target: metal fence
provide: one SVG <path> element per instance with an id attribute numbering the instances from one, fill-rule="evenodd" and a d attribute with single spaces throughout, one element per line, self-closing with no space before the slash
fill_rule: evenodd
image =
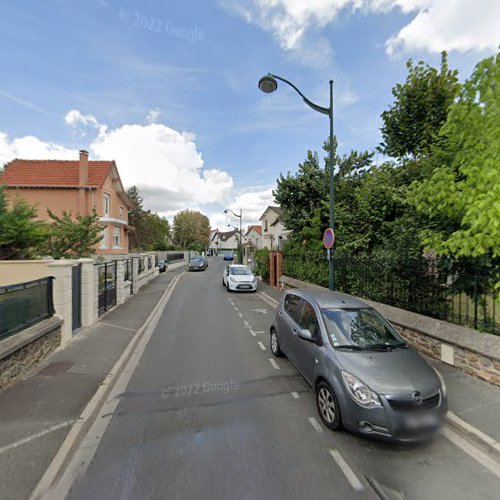
<path id="1" fill-rule="evenodd" d="M 498 289 L 500 270 L 495 270 L 486 275 L 442 270 L 428 264 L 390 266 L 386 263 L 367 258 L 358 258 L 340 257 L 335 260 L 337 290 L 439 319 L 495 334 L 499 334 L 500 307 Z M 291 277 L 328 287 L 328 265 L 326 261 L 325 254 L 323 252 L 304 255 L 285 255 L 283 265 L 283 274 Z"/>
<path id="2" fill-rule="evenodd" d="M 117 264 L 118 262 L 114 261 L 97 265 L 98 269 L 98 315 L 101 315 L 112 307 L 116 305 Z"/>
<path id="3" fill-rule="evenodd" d="M 45 278 L 19 284 L 4 286 L 0 286 L 0 339 L 10 336 L 43 320 L 49 318 L 54 314 L 52 277 Z"/>
<path id="4" fill-rule="evenodd" d="M 131 259 L 126 259 L 122 262 L 124 262 L 124 281 L 131 281 L 132 277 L 132 272 L 133 260 Z"/>
<path id="5" fill-rule="evenodd" d="M 138 273 L 141 274 L 143 273 L 145 268 L 144 263 L 144 259 L 143 257 L 139 257 L 138 260 Z"/>
<path id="6" fill-rule="evenodd" d="M 184 253 L 182 252 L 168 252 L 166 256 L 167 263 L 171 263 L 171 262 L 184 260 Z"/>

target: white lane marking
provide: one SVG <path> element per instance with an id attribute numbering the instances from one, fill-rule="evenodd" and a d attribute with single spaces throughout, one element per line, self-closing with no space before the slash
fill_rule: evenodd
<path id="1" fill-rule="evenodd" d="M 258 291 L 257 294 L 260 298 L 268 304 L 273 307 L 275 307 L 277 306 L 279 302 L 265 293 L 260 291 Z"/>
<path id="2" fill-rule="evenodd" d="M 309 417 L 308 419 L 315 431 L 319 433 L 323 432 L 323 430 L 318 422 L 315 417 Z"/>
<path id="3" fill-rule="evenodd" d="M 500 453 L 500 444 L 491 437 L 460 418 L 452 412 L 448 411 L 447 415 L 447 419 L 456 425 L 464 429 L 468 432 L 474 435 L 482 441 L 486 443 Z"/>
<path id="4" fill-rule="evenodd" d="M 246 325 L 248 328 L 249 324 L 248 321 L 244 320 L 245 327 Z"/>
<path id="5" fill-rule="evenodd" d="M 71 429 L 62 445 L 31 495 L 30 500 L 65 498 L 76 478 L 84 475 L 88 466 L 92 460 L 116 408 L 120 400 L 120 394 L 124 393 L 135 370 L 177 283 L 188 272 L 184 271 L 173 278 L 155 307 L 146 320 L 133 337 L 120 357 L 106 377 Z M 97 409 L 98 415 L 92 420 L 93 414 Z M 80 442 L 77 449 L 73 451 L 76 442 Z M 90 422 L 90 428 L 87 432 L 86 427 Z"/>
<path id="6" fill-rule="evenodd" d="M 260 313 L 265 314 L 267 313 L 267 309 L 263 308 L 259 308 L 261 309 L 253 309 L 250 311 L 255 312 L 256 312 Z"/>
<path id="7" fill-rule="evenodd" d="M 235 309 L 233 310 L 238 311 L 238 308 L 236 307 L 233 308 Z"/>
<path id="8" fill-rule="evenodd" d="M 454 444 L 486 468 L 500 479 L 500 468 L 499 464 L 482 451 L 454 431 L 447 427 L 444 427 L 442 431 L 444 436 Z"/>
<path id="9" fill-rule="evenodd" d="M 351 485 L 355 490 L 360 491 L 364 489 L 362 484 L 354 473 L 350 466 L 349 466 L 340 453 L 336 450 L 330 449 L 329 451 L 331 455 L 346 477 Z"/>
<path id="10" fill-rule="evenodd" d="M 135 333 L 138 330 L 114 324 L 101 321 L 97 323 L 99 324 L 116 328 L 126 330 L 131 331 Z"/>
<path id="11" fill-rule="evenodd" d="M 241 319 L 243 316 L 241 312 L 238 312 L 238 315 Z"/>
<path id="12" fill-rule="evenodd" d="M 251 335 L 255 337 L 256 336 L 256 332 L 251 329 L 248 331 L 252 334 Z"/>
<path id="13" fill-rule="evenodd" d="M 264 331 L 254 331 L 255 334 L 263 334 L 266 332 Z"/>
<path id="14" fill-rule="evenodd" d="M 0 447 L 0 454 L 1 454 L 24 444 L 26 444 L 45 435 L 56 431 L 73 424 L 76 421 L 70 420 L 55 425 L 49 428 L 39 432 L 31 435 L 8 445 Z"/>
<path id="15" fill-rule="evenodd" d="M 260 348 L 264 351 L 266 350 L 266 348 L 262 342 L 260 341 L 258 341 L 258 344 Z"/>
<path id="16" fill-rule="evenodd" d="M 274 359 L 270 358 L 269 357 L 269 361 L 273 367 L 277 370 L 281 369 L 280 368 L 276 361 Z"/>
<path id="17" fill-rule="evenodd" d="M 294 391 L 291 393 L 294 399 L 299 399 L 300 397 L 298 393 Z"/>

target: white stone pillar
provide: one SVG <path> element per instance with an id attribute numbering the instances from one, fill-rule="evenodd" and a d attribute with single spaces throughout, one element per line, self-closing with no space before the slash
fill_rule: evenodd
<path id="1" fill-rule="evenodd" d="M 124 274 L 125 276 L 124 262 L 121 260 L 117 261 L 116 274 L 117 272 L 116 281 L 117 305 L 120 305 L 124 303 L 126 298 L 125 295 L 125 285 Z"/>
<path id="2" fill-rule="evenodd" d="M 70 340 L 72 336 L 72 273 L 73 261 L 66 261 L 62 260 L 47 264 L 51 276 L 55 278 L 53 281 L 53 301 L 56 314 L 64 320 L 61 328 L 61 343 L 63 344 Z"/>
<path id="3" fill-rule="evenodd" d="M 97 289 L 95 281 L 96 280 L 94 266 L 95 262 L 94 259 L 88 258 L 82 258 L 77 262 L 81 263 L 81 289 L 82 293 L 81 300 L 81 318 L 82 328 L 91 325 L 97 321 L 97 309 L 96 305 Z"/>

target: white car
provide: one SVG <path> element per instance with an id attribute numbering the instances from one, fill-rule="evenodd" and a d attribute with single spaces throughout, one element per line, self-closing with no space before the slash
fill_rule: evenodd
<path id="1" fill-rule="evenodd" d="M 249 268 L 243 265 L 227 265 L 224 270 L 222 281 L 223 286 L 225 286 L 228 291 L 250 291 L 255 292 L 257 289 L 257 279 Z"/>

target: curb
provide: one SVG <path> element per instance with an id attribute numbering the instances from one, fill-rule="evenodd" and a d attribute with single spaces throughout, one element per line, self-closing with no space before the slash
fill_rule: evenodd
<path id="1" fill-rule="evenodd" d="M 488 455 L 494 460 L 500 463 L 500 444 L 491 437 L 460 418 L 452 412 L 448 412 L 446 416 L 446 421 L 449 426 L 465 439 Z"/>
<path id="2" fill-rule="evenodd" d="M 157 314 L 165 304 L 176 285 L 185 272 L 181 272 L 173 278 L 143 324 L 134 335 L 120 356 L 106 376 L 102 381 L 74 424 L 32 493 L 29 500 L 37 500 L 45 497 L 52 487 L 59 480 L 77 449 L 80 443 L 87 433 L 107 398 L 133 354 L 135 349 Z"/>

